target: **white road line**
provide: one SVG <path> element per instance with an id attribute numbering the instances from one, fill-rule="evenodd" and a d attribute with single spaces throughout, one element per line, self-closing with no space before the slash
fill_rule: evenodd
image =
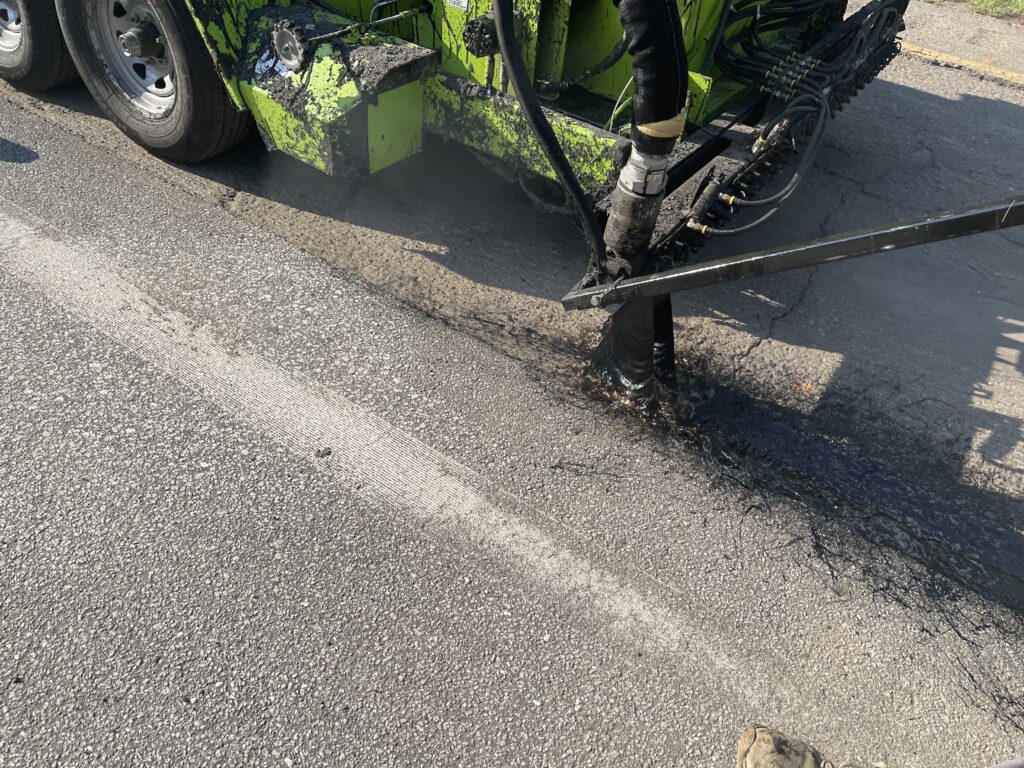
<path id="1" fill-rule="evenodd" d="M 749 671 L 717 650 L 719 643 L 681 620 L 664 605 L 564 547 L 539 528 L 503 510 L 516 510 L 519 501 L 493 489 L 476 473 L 390 425 L 362 407 L 308 379 L 287 372 L 257 356 L 225 349 L 209 331 L 178 312 L 163 306 L 113 271 L 87 246 L 60 240 L 41 220 L 0 199 L 0 268 L 40 290 L 45 296 L 171 376 L 198 389 L 219 406 L 261 429 L 271 438 L 308 457 L 325 445 L 333 449 L 329 469 L 361 496 L 404 512 L 437 531 L 456 532 L 476 546 L 511 560 L 542 587 L 596 613 L 597 619 L 698 667 L 715 667 L 717 679 L 754 707 L 767 699 Z M 776 682 L 771 692 L 781 693 Z"/>

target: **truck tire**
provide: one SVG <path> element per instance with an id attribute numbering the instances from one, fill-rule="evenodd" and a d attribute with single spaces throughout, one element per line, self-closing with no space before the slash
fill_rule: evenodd
<path id="1" fill-rule="evenodd" d="M 41 91 L 74 79 L 75 75 L 74 65 L 64 43 L 63 37 L 52 0 L 0 0 L 0 77 L 17 87 L 33 91 Z"/>
<path id="2" fill-rule="evenodd" d="M 205 160 L 237 144 L 251 128 L 251 116 L 236 109 L 227 92 L 183 0 L 57 0 L 57 11 L 67 44 L 84 82 L 106 115 L 130 138 L 154 154 L 170 161 L 190 163 Z"/>

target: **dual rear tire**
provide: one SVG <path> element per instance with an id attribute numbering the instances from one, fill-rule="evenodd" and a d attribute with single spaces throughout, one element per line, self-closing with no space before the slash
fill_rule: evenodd
<path id="1" fill-rule="evenodd" d="M 0 25 L 4 19 L 4 7 L 13 21 L 0 29 L 0 77 L 26 89 L 41 90 L 68 80 L 76 70 L 103 111 L 126 135 L 156 155 L 175 162 L 198 162 L 224 151 L 240 141 L 251 128 L 251 116 L 238 110 L 228 95 L 194 21 L 183 0 L 0 0 Z M 4 53 L 5 46 L 11 48 L 10 56 Z"/>
<path id="2" fill-rule="evenodd" d="M 67 82 L 75 78 L 75 68 L 65 44 L 52 0 L 0 0 L 0 77 L 25 90 L 41 91 Z"/>

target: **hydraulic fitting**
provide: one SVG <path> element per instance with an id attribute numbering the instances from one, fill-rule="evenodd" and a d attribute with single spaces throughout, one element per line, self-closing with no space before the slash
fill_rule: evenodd
<path id="1" fill-rule="evenodd" d="M 604 234 L 606 247 L 618 257 L 630 262 L 641 256 L 646 252 L 653 234 L 664 195 L 667 178 L 668 155 L 643 153 L 634 146 L 627 162 L 620 173 L 616 188 L 613 193 L 609 215 Z"/>
<path id="2" fill-rule="evenodd" d="M 687 228 L 695 231 L 702 235 L 706 236 L 711 232 L 711 228 L 709 225 L 703 224 L 691 218 L 687 220 L 686 224 Z"/>
<path id="3" fill-rule="evenodd" d="M 489 12 L 466 22 L 463 32 L 463 40 L 469 53 L 479 57 L 488 57 L 500 53 L 498 41 L 496 24 L 492 13 Z"/>
<path id="4" fill-rule="evenodd" d="M 772 148 L 779 144 L 789 130 L 791 122 L 788 118 L 782 120 L 770 130 L 767 136 L 759 136 L 752 146 L 751 151 L 753 155 L 758 156 L 764 153 L 767 149 Z"/>
<path id="5" fill-rule="evenodd" d="M 616 0 L 628 50 L 632 58 L 633 77 L 636 85 L 632 107 L 632 152 L 620 175 L 612 197 L 604 238 L 607 249 L 605 267 L 609 277 L 641 274 L 651 267 L 647 253 L 655 228 L 666 188 L 669 156 L 685 126 L 688 91 L 688 65 L 680 16 L 676 4 L 657 0 Z"/>

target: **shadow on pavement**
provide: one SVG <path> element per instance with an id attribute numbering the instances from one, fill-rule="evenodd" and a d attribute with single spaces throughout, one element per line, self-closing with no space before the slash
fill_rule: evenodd
<path id="1" fill-rule="evenodd" d="M 1024 617 L 1024 233 L 1010 230 L 677 296 L 676 306 L 690 323 L 695 316 L 714 328 L 745 331 L 754 337 L 725 363 L 710 360 L 707 348 L 692 350 L 691 374 L 701 377 L 712 367 L 718 394 L 697 414 L 707 428 L 769 462 L 783 463 L 856 508 L 842 508 L 847 524 L 868 540 L 904 551 Z M 1023 139 L 1024 110 L 1016 104 L 964 94 L 950 100 L 888 82 L 876 82 L 832 127 L 813 176 L 768 228 L 725 244 L 715 255 L 747 251 L 1011 196 L 1024 185 L 1024 158 L 1013 151 Z M 708 332 L 709 345 L 722 336 Z"/>
<path id="2" fill-rule="evenodd" d="M 1 138 L 0 139 L 0 163 L 10 163 L 25 164 L 30 163 L 38 159 L 39 155 L 33 150 L 20 144 Z"/>
<path id="3" fill-rule="evenodd" d="M 998 390 L 1024 392 L 1024 234 L 1012 232 L 693 292 L 676 298 L 677 321 L 689 328 L 698 321 L 708 328 L 705 343 L 683 339 L 689 377 L 707 381 L 716 394 L 696 410 L 699 438 L 744 454 L 784 483 L 768 482 L 779 493 L 814 500 L 812 530 L 822 532 L 821 559 L 830 567 L 866 544 L 902 552 L 1024 620 L 1024 403 Z M 537 211 L 517 185 L 497 179 L 460 147 L 433 142 L 426 153 L 367 180 L 332 179 L 278 154 L 267 154 L 254 134 L 240 147 L 190 172 L 318 216 L 441 246 L 424 254 L 477 283 L 555 301 L 579 278 L 586 261 L 585 248 L 570 219 Z M 948 98 L 886 82 L 873 83 L 831 127 L 814 174 L 781 214 L 752 236 L 714 243 L 701 257 L 724 255 L 993 199 L 1021 189 L 1024 167 L 1020 154 L 1024 109 L 1004 101 L 965 94 Z M 783 367 L 783 387 L 760 389 L 714 359 L 717 330 L 752 333 L 755 342 L 740 354 L 752 364 L 768 339 L 794 352 Z M 954 610 L 953 592 L 942 582 L 909 570 L 896 575 L 881 553 L 870 563 L 859 557 L 863 574 L 887 600 L 927 601 L 941 611 Z M 818 356 L 836 361 L 813 399 L 786 393 Z M 57 104 L 96 113 L 80 89 L 61 89 L 48 97 Z M 989 476 L 984 484 L 965 478 L 971 473 Z M 825 530 L 854 533 L 840 541 Z M 993 386 L 993 371 L 1006 368 Z"/>

